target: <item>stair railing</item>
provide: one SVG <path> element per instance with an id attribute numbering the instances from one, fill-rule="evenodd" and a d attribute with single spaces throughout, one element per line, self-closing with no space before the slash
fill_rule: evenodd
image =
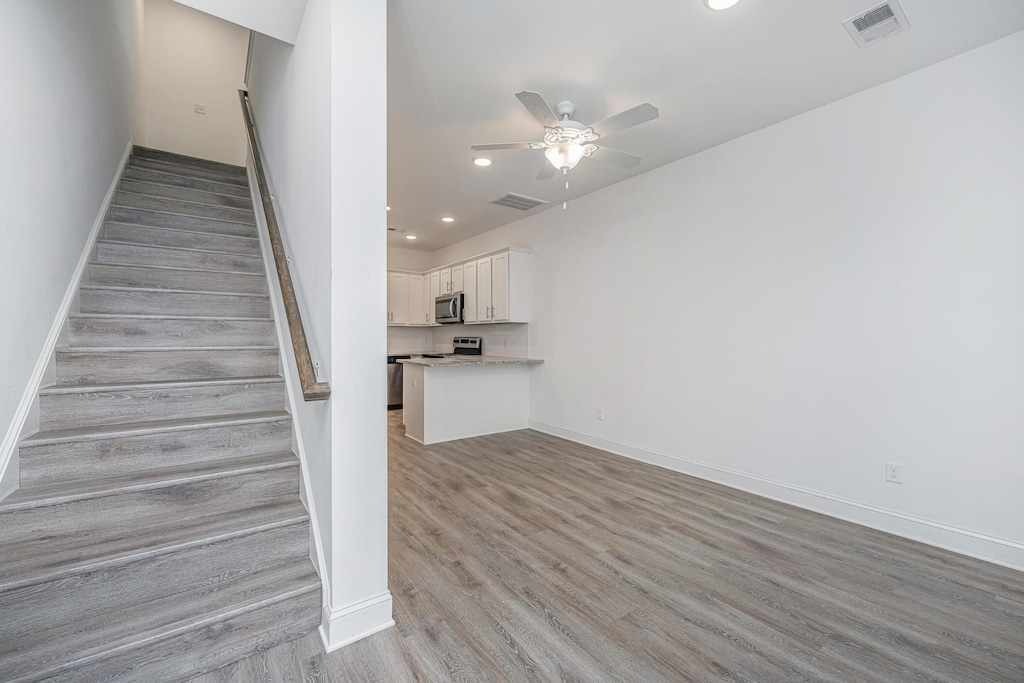
<path id="1" fill-rule="evenodd" d="M 258 145 L 247 91 L 239 90 L 247 137 L 265 215 L 293 348 L 304 401 L 326 400 L 330 395 L 330 383 L 317 381 L 295 293 L 274 207 L 264 171 Z"/>

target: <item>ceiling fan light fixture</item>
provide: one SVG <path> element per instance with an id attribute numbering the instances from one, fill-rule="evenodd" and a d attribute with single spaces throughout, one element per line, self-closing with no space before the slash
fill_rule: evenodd
<path id="1" fill-rule="evenodd" d="M 492 161 L 489 157 L 480 155 L 482 156 L 475 156 L 472 160 L 474 164 L 480 167 L 486 167 L 491 165 Z"/>
<path id="2" fill-rule="evenodd" d="M 704 4 L 710 9 L 718 11 L 727 9 L 737 4 L 738 0 L 704 0 Z"/>
<path id="3" fill-rule="evenodd" d="M 409 240 L 413 240 L 417 239 L 417 236 L 415 235 L 406 235 L 406 239 Z"/>
<path id="4" fill-rule="evenodd" d="M 549 162 L 557 169 L 566 172 L 575 167 L 578 163 L 586 154 L 586 148 L 578 143 L 569 141 L 565 141 L 548 147 L 545 151 L 545 155 Z"/>

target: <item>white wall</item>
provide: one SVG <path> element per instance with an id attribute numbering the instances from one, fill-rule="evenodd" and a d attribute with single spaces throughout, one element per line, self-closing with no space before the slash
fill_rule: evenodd
<path id="1" fill-rule="evenodd" d="M 575 201 L 435 253 L 437 262 L 449 262 L 512 243 L 534 249 L 536 314 L 530 326 L 531 354 L 547 361 L 533 374 L 532 424 L 540 429 L 1024 569 L 1024 525 L 1020 487 L 1024 477 L 1024 306 L 1024 125 L 1024 32 L 1000 41 Z M 882 465 L 889 460 L 903 464 L 905 484 L 885 483 Z M 596 421 L 596 407 L 604 407 L 606 420 Z"/>
<path id="2" fill-rule="evenodd" d="M 391 270 L 405 270 L 417 272 L 423 272 L 433 267 L 434 263 L 432 252 L 418 250 L 393 247 L 387 247 L 387 267 Z"/>
<path id="3" fill-rule="evenodd" d="M 295 43 L 304 13 L 306 0 L 176 0 L 181 3 L 266 35 L 291 44 Z"/>
<path id="4" fill-rule="evenodd" d="M 246 146 L 237 91 L 243 89 L 249 30 L 170 0 L 146 0 L 143 31 L 142 72 L 140 99 L 140 126 L 136 130 L 135 141 L 144 146 L 237 165 L 245 163 Z M 194 113 L 194 104 L 206 105 L 206 114 Z"/>
<path id="5" fill-rule="evenodd" d="M 266 36 L 256 36 L 248 84 L 257 127 L 282 229 L 313 359 L 321 364 L 324 378 L 331 382 L 332 396 L 327 402 L 307 403 L 297 399 L 295 419 L 302 436 L 312 481 L 312 498 L 325 555 L 327 597 L 321 633 L 331 649 L 391 625 L 391 601 L 387 586 L 387 465 L 384 363 L 386 352 L 385 324 L 379 312 L 386 308 L 385 163 L 377 142 L 386 138 L 384 5 L 373 0 L 359 0 L 342 5 L 325 0 L 309 0 L 294 48 Z M 351 92 L 359 92 L 360 107 L 350 107 Z M 380 320 L 379 325 L 353 324 L 353 320 Z"/>
<path id="6" fill-rule="evenodd" d="M 3 158 L 0 167 L 0 189 L 2 193 L 0 269 L 0 317 L 5 323 L 0 339 L 0 423 L 6 433 L 5 447 L 21 428 L 12 421 L 54 322 L 77 265 L 130 138 L 133 71 L 132 5 L 114 0 L 84 0 L 72 3 L 56 0 L 22 0 L 4 3 L 0 34 L 0 63 L 5 64 L 4 91 L 8 104 L 2 112 Z"/>

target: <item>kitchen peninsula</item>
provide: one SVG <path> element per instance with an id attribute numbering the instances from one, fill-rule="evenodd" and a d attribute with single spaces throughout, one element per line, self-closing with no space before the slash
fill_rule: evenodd
<path id="1" fill-rule="evenodd" d="M 428 444 L 527 428 L 529 416 L 530 373 L 543 360 L 476 355 L 438 358 L 422 357 L 400 360 L 403 365 L 403 406 L 406 435 L 423 444 Z"/>

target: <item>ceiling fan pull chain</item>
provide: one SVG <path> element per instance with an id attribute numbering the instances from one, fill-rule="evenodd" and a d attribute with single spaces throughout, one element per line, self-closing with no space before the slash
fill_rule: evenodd
<path id="1" fill-rule="evenodd" d="M 568 169 L 564 169 L 563 173 L 566 177 L 564 189 L 563 210 L 567 210 L 567 202 L 569 191 L 569 182 L 567 177 Z"/>

